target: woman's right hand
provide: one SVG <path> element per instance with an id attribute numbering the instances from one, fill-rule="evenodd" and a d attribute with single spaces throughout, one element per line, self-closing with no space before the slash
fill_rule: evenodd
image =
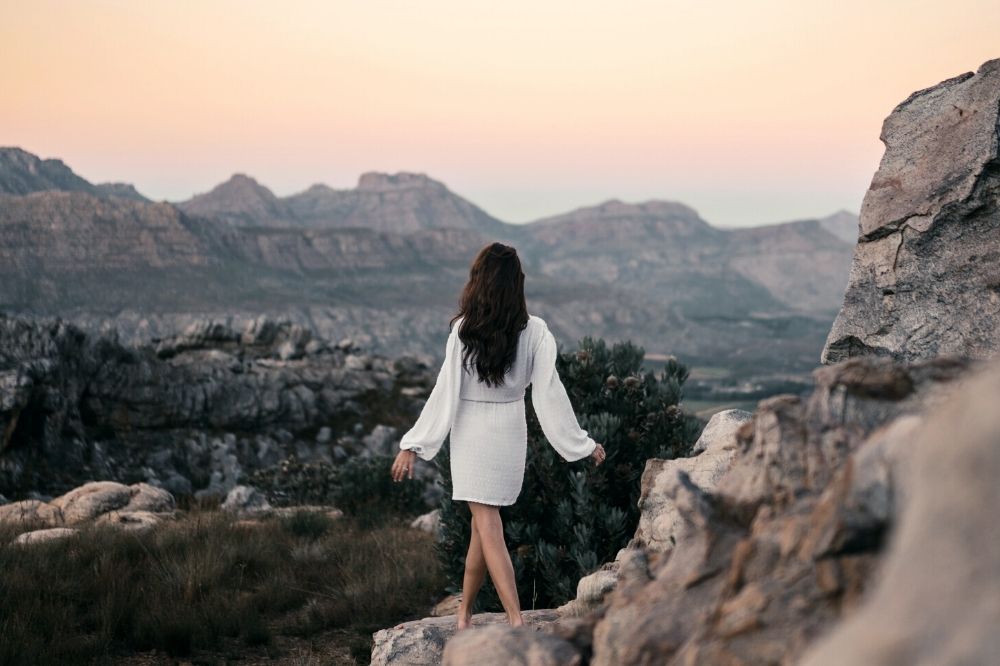
<path id="1" fill-rule="evenodd" d="M 604 448 L 602 444 L 598 443 L 595 448 L 591 455 L 595 462 L 595 466 L 598 466 L 604 462 L 606 455 Z"/>

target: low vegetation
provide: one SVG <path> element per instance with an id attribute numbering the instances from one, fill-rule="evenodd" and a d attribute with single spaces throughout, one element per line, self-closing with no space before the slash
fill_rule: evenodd
<path id="1" fill-rule="evenodd" d="M 195 508 L 178 519 L 145 533 L 124 532 L 112 527 L 89 525 L 67 539 L 23 546 L 10 544 L 15 530 L 0 525 L 0 664 L 129 663 L 174 663 L 168 658 L 183 657 L 194 663 L 225 663 L 238 658 L 241 663 L 351 664 L 369 661 L 372 631 L 426 614 L 444 587 L 431 536 L 391 519 L 376 527 L 361 526 L 353 516 L 337 520 L 318 513 L 301 513 L 254 522 L 241 521 L 223 512 Z"/>

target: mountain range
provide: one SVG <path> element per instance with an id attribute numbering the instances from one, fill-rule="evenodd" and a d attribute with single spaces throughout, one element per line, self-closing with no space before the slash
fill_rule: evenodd
<path id="1" fill-rule="evenodd" d="M 668 201 L 630 203 L 614 200 L 525 224 L 504 223 L 423 173 L 363 173 L 354 189 L 336 189 L 320 184 L 281 198 L 246 174 L 237 174 L 211 190 L 181 202 L 152 202 L 126 183 L 93 185 L 59 160 L 43 159 L 18 148 L 0 148 L 0 311 L 66 318 L 88 329 L 114 331 L 126 341 L 139 343 L 171 335 L 198 318 L 213 317 L 237 324 L 264 312 L 309 325 L 325 338 L 350 338 L 383 354 L 422 353 L 441 358 L 444 336 L 473 255 L 493 239 L 516 245 L 524 265 L 529 310 L 545 318 L 562 342 L 570 344 L 586 335 L 640 343 L 650 355 L 675 354 L 693 364 L 723 367 L 766 367 L 776 372 L 797 372 L 814 366 L 846 286 L 858 217 L 843 210 L 827 217 L 751 228 L 723 229 L 710 225 L 687 205 Z"/>

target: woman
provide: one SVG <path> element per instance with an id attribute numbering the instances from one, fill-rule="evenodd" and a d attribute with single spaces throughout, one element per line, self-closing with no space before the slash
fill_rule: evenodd
<path id="1" fill-rule="evenodd" d="M 453 500 L 467 501 L 472 515 L 472 533 L 466 561 L 462 598 L 458 614 L 458 630 L 471 625 L 471 607 L 488 570 L 512 626 L 523 626 L 512 564 L 504 540 L 499 507 L 513 504 L 521 491 L 526 460 L 527 436 L 524 396 L 526 385 L 532 385 L 532 403 L 546 438 L 564 459 L 571 462 L 590 456 L 598 466 L 605 460 L 605 449 L 580 428 L 556 368 L 557 344 L 543 319 L 527 313 L 522 269 L 515 248 L 494 242 L 480 250 L 471 267 L 469 279 L 461 295 L 458 314 L 453 317 L 444 360 L 433 389 L 414 426 L 402 438 L 391 471 L 394 482 L 412 476 L 416 456 L 428 461 L 435 456 L 449 432 Z"/>

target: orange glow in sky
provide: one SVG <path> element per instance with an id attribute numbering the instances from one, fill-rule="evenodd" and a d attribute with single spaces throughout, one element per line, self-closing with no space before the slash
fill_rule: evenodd
<path id="1" fill-rule="evenodd" d="M 831 4 L 800 0 L 611 2 L 541 0 L 494 3 L 446 1 L 101 1 L 0 0 L 0 145 L 15 145 L 45 157 L 58 157 L 91 181 L 130 181 L 151 198 L 177 200 L 209 189 L 235 172 L 248 173 L 282 196 L 319 182 L 351 188 L 364 170 L 426 172 L 503 220 L 520 222 L 613 198 L 631 201 L 658 198 L 685 201 L 715 225 L 745 225 L 821 216 L 843 207 L 856 212 L 883 150 L 878 138 L 883 118 L 912 92 L 972 69 L 1000 54 L 1000 1 L 844 0 Z"/>

